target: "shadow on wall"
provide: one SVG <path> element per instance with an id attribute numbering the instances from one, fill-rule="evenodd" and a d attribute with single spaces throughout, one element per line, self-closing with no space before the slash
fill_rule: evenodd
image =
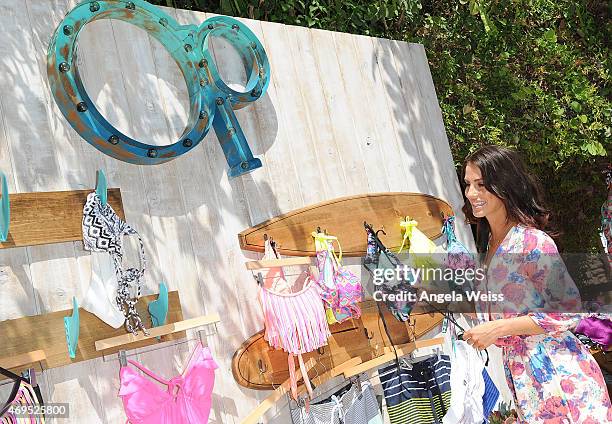
<path id="1" fill-rule="evenodd" d="M 383 39 L 375 39 L 374 59 L 371 71 L 374 78 L 380 72 L 390 104 L 401 147 L 407 155 L 415 161 L 410 163 L 407 168 L 416 180 L 416 185 L 421 192 L 431 194 L 446 200 L 452 207 L 457 218 L 456 227 L 457 233 L 468 248 L 475 250 L 471 228 L 465 223 L 461 208 L 465 201 L 446 135 L 425 51 L 421 45 Z"/>

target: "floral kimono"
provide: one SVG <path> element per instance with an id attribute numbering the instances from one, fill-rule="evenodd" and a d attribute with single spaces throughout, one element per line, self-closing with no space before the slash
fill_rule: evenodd
<path id="1" fill-rule="evenodd" d="M 507 318 L 528 315 L 544 330 L 545 334 L 529 336 L 510 336 L 498 339 L 495 345 L 502 346 L 506 378 L 518 410 L 520 423 L 533 424 L 589 423 L 593 424 L 612 423 L 612 408 L 606 386 L 598 365 L 588 350 L 569 330 L 575 328 L 580 319 L 580 295 L 559 254 L 553 240 L 545 232 L 518 224 L 510 230 L 492 258 L 487 270 L 487 278 L 476 282 L 475 289 L 504 295 L 504 301 L 493 304 L 478 303 L 478 309 L 491 319 Z"/>

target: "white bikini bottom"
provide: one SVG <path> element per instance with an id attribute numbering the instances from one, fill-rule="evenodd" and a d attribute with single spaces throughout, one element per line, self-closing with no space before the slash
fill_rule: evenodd
<path id="1" fill-rule="evenodd" d="M 123 313 L 117 305 L 116 299 L 118 283 L 111 257 L 107 252 L 97 252 L 93 251 L 91 254 L 91 273 L 89 286 L 86 290 L 81 305 L 85 310 L 95 315 L 113 328 L 119 328 L 125 323 L 125 317 Z"/>

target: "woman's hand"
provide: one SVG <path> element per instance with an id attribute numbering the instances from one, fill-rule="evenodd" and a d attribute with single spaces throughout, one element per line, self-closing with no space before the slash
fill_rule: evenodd
<path id="1" fill-rule="evenodd" d="M 491 321 L 480 324 L 466 331 L 463 335 L 462 339 L 476 349 L 480 350 L 484 350 L 497 341 L 498 338 L 501 337 L 500 330 L 500 321 L 504 320 L 500 320 L 498 321 Z"/>

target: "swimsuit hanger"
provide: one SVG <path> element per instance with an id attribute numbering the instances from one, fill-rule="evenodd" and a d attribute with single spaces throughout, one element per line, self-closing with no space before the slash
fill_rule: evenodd
<path id="1" fill-rule="evenodd" d="M 266 412 L 276 404 L 276 402 L 289 392 L 290 388 L 290 379 L 287 379 L 254 409 L 250 412 L 248 416 L 242 420 L 242 424 L 255 424 L 261 422 L 260 419 Z M 312 385 L 317 380 L 322 380 L 317 382 L 317 385 L 320 386 L 331 379 L 342 374 L 344 370 L 356 365 L 362 361 L 358 356 L 348 361 L 339 365 L 316 378 L 312 379 Z M 305 362 L 306 373 L 308 372 L 315 362 L 314 358 L 311 358 Z M 298 383 L 301 378 L 301 368 L 296 369 L 296 376 Z M 302 385 L 298 387 L 298 395 L 304 393 L 307 389 Z"/>
<path id="2" fill-rule="evenodd" d="M 277 268 L 281 269 L 279 277 L 284 278 L 284 272 L 282 272 L 282 267 L 301 266 L 315 266 L 315 258 L 309 257 L 296 257 L 280 258 L 275 246 L 277 246 L 273 239 L 266 234 L 264 234 L 264 243 L 269 242 L 273 250 L 276 259 L 264 259 L 244 262 L 247 270 L 254 271 L 264 269 L 270 269 Z M 264 288 L 264 278 L 261 272 L 258 272 L 253 275 L 258 285 Z M 275 276 L 269 277 L 274 278 Z"/>
<path id="3" fill-rule="evenodd" d="M 340 265 L 342 257 L 342 248 L 338 239 L 336 236 L 330 235 L 327 233 L 327 229 L 321 230 L 322 229 L 318 226 L 315 231 L 311 233 L 312 236 L 315 240 L 315 251 L 324 250 L 330 251 L 336 260 L 337 264 Z M 336 255 L 333 245 L 334 240 L 337 244 L 339 253 Z"/>
<path id="4" fill-rule="evenodd" d="M 120 367 L 123 367 L 127 365 L 127 358 L 163 349 L 169 348 L 196 341 L 200 342 L 203 346 L 207 346 L 203 339 L 210 336 L 217 334 L 216 325 L 215 326 L 215 331 L 201 335 L 206 330 L 196 330 L 197 337 L 189 337 L 178 341 L 174 341 L 170 343 L 143 350 L 141 349 L 133 353 L 128 353 L 128 350 L 123 349 L 117 352 L 117 356 L 107 358 L 107 356 L 103 356 L 103 361 L 108 362 L 119 361 Z"/>

